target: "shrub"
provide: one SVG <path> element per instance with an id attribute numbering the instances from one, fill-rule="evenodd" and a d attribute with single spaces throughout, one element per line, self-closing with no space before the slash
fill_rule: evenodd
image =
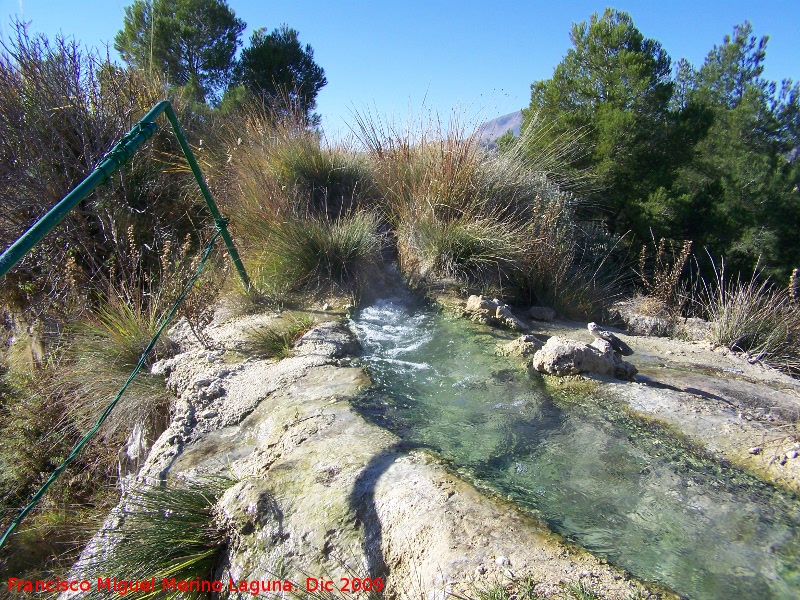
<path id="1" fill-rule="evenodd" d="M 266 289 L 294 292 L 298 291 L 331 288 L 342 292 L 358 291 L 371 267 L 380 256 L 382 238 L 378 231 L 378 219 L 373 213 L 361 211 L 338 218 L 293 216 L 271 223 L 265 247 L 254 267 L 254 277 L 257 285 Z"/>
<path id="2" fill-rule="evenodd" d="M 13 467 L 15 485 L 2 483 L 4 518 L 16 511 L 69 451 L 120 388 L 149 340 L 161 311 L 160 298 L 172 299 L 172 282 L 192 260 L 203 234 L 197 227 L 206 211 L 171 128 L 162 125 L 152 139 L 118 172 L 84 200 L 5 277 L 0 304 L 14 338 L 28 337 L 37 368 L 14 394 L 3 394 L 2 463 Z M 78 44 L 58 36 L 52 43 L 42 36 L 29 36 L 25 25 L 17 23 L 10 37 L 0 41 L 0 197 L 0 243 L 7 246 L 92 171 L 114 144 L 157 102 L 168 96 L 191 140 L 211 122 L 193 112 L 157 78 L 114 66 L 105 56 L 82 50 Z M 137 377 L 101 432 L 103 443 L 90 444 L 71 466 L 57 493 L 53 488 L 14 538 L 54 550 L 48 539 L 64 540 L 49 524 L 80 520 L 94 504 L 102 505 L 104 497 L 115 495 L 106 484 L 116 475 L 117 450 L 127 437 L 132 423 L 162 418 L 169 396 L 160 381 L 144 374 Z M 35 569 L 59 562 L 52 556 L 49 562 L 32 558 L 25 567 Z M 199 300 L 186 310 L 198 316 L 205 309 Z M 8 354 L 18 354 L 22 344 L 15 342 Z M 210 154 L 198 151 L 198 158 L 203 164 Z M 87 319 L 89 324 L 72 325 L 77 319 Z M 202 293 L 204 301 L 213 300 L 213 294 Z M 65 332 L 74 337 L 68 345 Z"/>
<path id="3" fill-rule="evenodd" d="M 670 249 L 666 238 L 661 238 L 657 245 L 653 239 L 655 249 L 652 264 L 648 266 L 648 250 L 647 245 L 643 245 L 640 253 L 638 274 L 644 287 L 645 294 L 655 303 L 659 304 L 663 307 L 661 312 L 679 312 L 680 306 L 684 301 L 679 286 L 681 275 L 691 253 L 692 242 L 688 240 L 682 241 L 678 250 L 673 243 Z"/>
<path id="4" fill-rule="evenodd" d="M 227 198 L 233 222 L 247 225 L 236 230 L 237 239 L 245 239 L 244 257 L 257 290 L 279 301 L 290 294 L 329 287 L 341 291 L 357 290 L 363 281 L 364 273 L 379 257 L 382 246 L 378 218 L 374 210 L 365 207 L 374 202 L 375 193 L 368 166 L 363 158 L 346 147 L 324 145 L 316 131 L 309 129 L 302 115 L 271 112 L 262 108 L 249 110 L 240 121 L 232 124 L 230 158 L 227 177 L 235 183 L 236 193 Z"/>
<path id="5" fill-rule="evenodd" d="M 404 261 L 404 266 L 408 266 L 409 257 L 413 256 L 419 263 L 413 270 L 421 277 L 435 276 L 442 278 L 455 278 L 480 285 L 508 279 L 513 271 L 518 268 L 515 261 L 522 258 L 523 239 L 519 228 L 491 219 L 474 219 L 440 220 L 429 214 L 412 223 L 404 222 L 398 233 L 398 241 Z"/>
<path id="6" fill-rule="evenodd" d="M 540 155 L 531 156 L 525 140 L 537 134 L 538 121 L 526 130 L 522 140 L 506 142 L 503 153 L 490 152 L 478 145 L 477 138 L 456 123 L 443 132 L 440 124 L 410 135 L 407 128 L 401 131 L 368 116 L 358 116 L 359 137 L 370 153 L 377 187 L 385 199 L 387 216 L 396 231 L 401 266 L 406 274 L 420 283 L 456 277 L 469 290 L 504 294 L 514 301 L 546 303 L 574 314 L 596 314 L 613 295 L 611 288 L 620 271 L 614 260 L 606 260 L 617 242 L 597 229 L 580 223 L 575 216 L 575 198 L 557 186 L 559 163 L 574 154 L 574 146 L 565 138 L 561 146 L 546 147 Z"/>
<path id="7" fill-rule="evenodd" d="M 301 112 L 275 112 L 264 106 L 250 105 L 239 120 L 232 120 L 228 126 L 229 161 L 225 177 L 230 187 L 238 192 L 228 199 L 236 221 L 248 223 L 247 231 L 241 232 L 247 236 L 258 236 L 259 224 L 255 223 L 255 232 L 250 230 L 251 218 L 267 223 L 286 214 L 308 216 L 325 216 L 332 219 L 348 214 L 361 205 L 372 203 L 376 199 L 369 166 L 364 158 L 346 146 L 331 146 L 323 143 L 318 132 L 310 127 Z"/>
<path id="8" fill-rule="evenodd" d="M 114 398 L 139 361 L 141 356 L 163 320 L 166 310 L 159 299 L 143 300 L 141 291 L 136 288 L 109 289 L 87 319 L 68 330 L 70 338 L 50 388 L 53 392 L 69 398 L 68 413 L 72 421 L 84 430 L 92 425 L 108 403 Z M 154 362 L 171 354 L 172 348 L 166 333 L 162 333 L 152 353 L 101 430 L 101 434 L 106 442 L 123 443 L 135 423 L 146 424 L 151 433 L 156 423 L 162 420 L 171 397 L 160 378 L 149 375 L 149 367 Z"/>
<path id="9" fill-rule="evenodd" d="M 63 458 L 70 452 L 83 433 L 66 415 L 68 407 L 67 397 L 51 392 L 52 367 L 46 366 L 26 373 L 0 370 L 0 526 L 4 530 Z M 70 466 L 61 479 L 61 484 L 52 488 L 10 537 L 0 554 L 0 558 L 6 571 L 22 578 L 41 579 L 46 574 L 66 569 L 71 565 L 97 525 L 116 500 L 114 491 L 108 484 L 108 478 L 116 472 L 116 464 L 109 464 L 107 448 L 91 444 Z"/>
<path id="10" fill-rule="evenodd" d="M 710 285 L 703 281 L 702 302 L 711 324 L 711 341 L 737 351 L 746 351 L 756 360 L 760 360 L 791 373 L 800 372 L 800 314 L 793 305 L 789 290 L 772 286 L 768 280 L 759 281 L 757 272 L 748 281 L 743 283 L 740 279 L 725 281 L 724 262 L 720 270 L 715 270 L 716 280 Z"/>
<path id="11" fill-rule="evenodd" d="M 5 200 L 0 208 L 0 242 L 6 247 L 86 176 L 142 115 L 166 94 L 161 82 L 136 71 L 120 69 L 99 54 L 83 51 L 77 43 L 58 36 L 52 43 L 42 36 L 29 37 L 26 26 L 17 22 L 15 32 L 0 44 L 0 194 Z M 197 233 L 193 224 L 204 211 L 197 194 L 185 194 L 185 187 L 193 183 L 185 169 L 173 167 L 182 157 L 179 146 L 169 128 L 161 127 L 146 147 L 133 156 L 126 166 L 85 200 L 7 275 L 0 300 L 30 324 L 49 315 L 61 322 L 87 307 L 87 289 L 99 280 L 134 281 L 139 274 L 153 272 L 165 240 Z M 192 132 L 199 122 L 178 98 L 171 98 L 185 129 Z"/>

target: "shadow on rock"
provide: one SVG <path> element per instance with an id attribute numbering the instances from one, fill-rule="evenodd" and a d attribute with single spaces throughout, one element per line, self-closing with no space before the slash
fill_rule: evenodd
<path id="1" fill-rule="evenodd" d="M 373 578 L 380 577 L 385 578 L 388 574 L 388 569 L 383 552 L 383 537 L 382 528 L 375 500 L 375 492 L 378 481 L 394 462 L 413 449 L 428 447 L 417 443 L 399 441 L 372 457 L 358 475 L 349 498 L 349 504 L 363 530 L 362 548 L 368 564 L 369 577 Z"/>

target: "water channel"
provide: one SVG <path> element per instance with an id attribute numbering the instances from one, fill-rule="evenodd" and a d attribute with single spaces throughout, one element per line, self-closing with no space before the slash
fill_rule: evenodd
<path id="1" fill-rule="evenodd" d="M 412 442 L 424 444 L 448 459 L 469 479 L 500 494 L 547 522 L 554 531 L 646 580 L 660 583 L 693 600 L 800 599 L 800 500 L 741 471 L 710 460 L 668 429 L 630 416 L 622 407 L 602 397 L 602 388 L 591 394 L 548 394 L 539 378 L 530 375 L 509 360 L 495 355 L 495 344 L 511 336 L 461 320 L 450 319 L 408 297 L 380 301 L 360 311 L 351 322 L 367 351 L 363 359 L 376 385 L 358 407 L 367 417 Z"/>

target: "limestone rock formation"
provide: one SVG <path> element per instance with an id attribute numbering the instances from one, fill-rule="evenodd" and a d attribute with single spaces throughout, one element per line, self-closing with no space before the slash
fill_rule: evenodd
<path id="1" fill-rule="evenodd" d="M 592 572 L 595 588 L 633 595 L 643 590 L 638 584 L 624 579 L 621 572 L 588 554 L 565 545 L 531 517 L 483 495 L 439 464 L 431 455 L 366 420 L 350 405 L 371 383 L 362 370 L 345 362 L 359 344 L 344 324 L 326 322 L 307 334 L 291 356 L 280 361 L 251 357 L 237 363 L 221 360 L 198 347 L 181 354 L 171 363 L 167 383 L 177 396 L 173 421 L 155 443 L 141 469 L 129 482 L 233 474 L 238 481 L 224 493 L 216 508 L 230 538 L 224 560 L 214 575 L 227 581 L 269 581 L 280 568 L 302 587 L 300 576 L 323 574 L 338 582 L 340 577 L 382 577 L 387 590 L 399 590 L 398 596 L 440 598 L 466 594 L 475 587 L 475 573 L 481 573 L 479 585 L 507 576 L 508 569 L 537 581 L 536 592 L 549 597 L 561 592 L 564 580 L 577 581 L 583 572 Z M 107 537 L 125 516 L 124 498 L 86 549 L 74 570 L 76 577 L 102 553 L 114 537 Z M 218 346 L 235 346 L 235 337 L 252 324 L 246 317 L 225 327 L 228 337 L 214 337 Z"/>
<path id="2" fill-rule="evenodd" d="M 593 322 L 589 322 L 587 326 L 589 331 L 595 339 L 601 339 L 607 341 L 615 351 L 620 353 L 623 356 L 630 356 L 635 352 L 624 342 L 611 332 L 605 329 Z"/>
<path id="3" fill-rule="evenodd" d="M 529 316 L 533 319 L 539 321 L 546 321 L 548 322 L 554 320 L 556 316 L 555 310 L 549 307 L 541 306 L 532 306 L 529 310 Z"/>
<path id="4" fill-rule="evenodd" d="M 508 305 L 501 303 L 500 302 L 496 310 L 495 318 L 501 325 L 517 331 L 522 331 L 528 328 L 515 316 Z"/>
<path id="5" fill-rule="evenodd" d="M 491 300 L 488 296 L 480 295 L 473 295 L 468 298 L 465 310 L 465 314 L 470 317 L 472 321 L 494 326 L 501 326 L 519 331 L 523 331 L 527 329 L 526 325 L 517 317 L 514 314 L 509 306 L 497 298 Z"/>
<path id="6" fill-rule="evenodd" d="M 497 351 L 500 356 L 519 356 L 523 357 L 532 355 L 542 348 L 543 343 L 533 335 L 527 334 L 521 336 L 515 340 L 502 345 L 498 345 Z"/>
<path id="7" fill-rule="evenodd" d="M 636 299 L 619 302 L 614 304 L 612 312 L 621 321 L 625 324 L 628 332 L 635 335 L 652 336 L 669 336 L 672 332 L 672 321 L 665 306 L 644 301 L 641 297 Z"/>
<path id="8" fill-rule="evenodd" d="M 531 365 L 537 372 L 559 375 L 574 375 L 587 372 L 613 376 L 620 379 L 631 380 L 638 371 L 635 366 L 621 358 L 608 341 L 601 339 L 597 339 L 591 344 L 556 336 L 552 336 L 547 342 L 533 357 Z"/>

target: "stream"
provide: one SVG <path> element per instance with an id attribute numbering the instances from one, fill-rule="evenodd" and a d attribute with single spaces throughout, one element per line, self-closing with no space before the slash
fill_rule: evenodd
<path id="1" fill-rule="evenodd" d="M 495 344 L 512 338 L 510 334 L 445 316 L 409 297 L 382 300 L 360 311 L 350 323 L 367 351 L 362 359 L 375 385 L 357 407 L 364 416 L 410 442 L 427 446 L 453 464 L 467 479 L 502 496 L 546 522 L 554 532 L 648 581 L 658 582 L 693 600 L 793 599 L 800 597 L 800 499 L 743 472 L 711 460 L 669 429 L 629 415 L 622 407 L 602 397 L 602 392 L 549 394 L 538 376 L 531 376 L 510 360 L 495 355 Z"/>

